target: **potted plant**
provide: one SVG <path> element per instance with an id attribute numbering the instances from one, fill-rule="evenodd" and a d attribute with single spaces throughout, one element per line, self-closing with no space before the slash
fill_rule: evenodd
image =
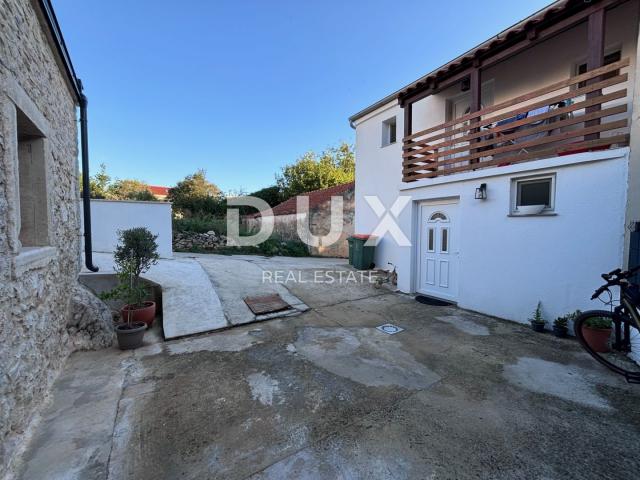
<path id="1" fill-rule="evenodd" d="M 543 317 L 541 307 L 541 302 L 539 301 L 534 312 L 533 312 L 532 316 L 529 320 L 531 324 L 533 330 L 537 332 L 544 332 L 546 322 Z"/>
<path id="2" fill-rule="evenodd" d="M 563 338 L 567 336 L 567 332 L 568 330 L 567 326 L 568 322 L 568 315 L 558 317 L 554 320 L 553 327 L 553 332 L 556 337 Z"/>
<path id="3" fill-rule="evenodd" d="M 612 330 L 612 323 L 610 319 L 603 317 L 592 317 L 587 319 L 582 327 L 582 332 L 584 339 L 591 349 L 600 353 L 605 353 L 609 351 L 608 343 Z"/>
<path id="4" fill-rule="evenodd" d="M 148 290 L 145 284 L 141 282 L 140 275 L 148 270 L 158 259 L 156 237 L 148 229 L 140 227 L 118 232 L 119 242 L 114 253 L 115 266 L 118 277 L 118 285 L 112 290 L 103 294 L 101 298 L 108 299 L 116 298 L 125 302 L 120 312 L 122 322 L 116 328 L 119 344 L 122 349 L 136 348 L 141 345 L 145 329 L 151 325 L 155 317 L 156 307 L 155 302 L 146 300 L 148 295 Z"/>

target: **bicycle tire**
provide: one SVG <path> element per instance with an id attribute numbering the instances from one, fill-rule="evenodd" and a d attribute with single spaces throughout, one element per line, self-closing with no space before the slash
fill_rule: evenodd
<path id="1" fill-rule="evenodd" d="M 574 332 L 576 337 L 584 349 L 597 361 L 612 371 L 625 377 L 629 383 L 640 383 L 640 366 L 635 370 L 629 370 L 622 367 L 611 362 L 602 354 L 592 349 L 590 345 L 586 342 L 583 332 L 583 324 L 590 318 L 596 317 L 603 318 L 601 317 L 609 318 L 613 323 L 616 316 L 613 312 L 602 310 L 591 310 L 584 312 L 578 316 L 574 322 Z M 631 319 L 624 317 L 619 317 L 623 323 L 629 323 L 629 325 L 637 330 L 638 326 Z M 634 362 L 630 358 L 628 362 Z"/>

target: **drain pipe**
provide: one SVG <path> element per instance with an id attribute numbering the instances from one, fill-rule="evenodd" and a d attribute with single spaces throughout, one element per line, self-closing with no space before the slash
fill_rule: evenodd
<path id="1" fill-rule="evenodd" d="M 83 92 L 80 80 L 80 121 L 81 139 L 82 183 L 82 191 L 84 231 L 84 244 L 85 264 L 86 268 L 92 272 L 96 272 L 100 269 L 93 264 L 92 253 L 91 217 L 90 204 L 90 183 L 88 145 L 87 110 L 88 101 Z"/>

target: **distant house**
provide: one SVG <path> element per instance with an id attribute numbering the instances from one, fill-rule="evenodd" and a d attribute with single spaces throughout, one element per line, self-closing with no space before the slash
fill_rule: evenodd
<path id="1" fill-rule="evenodd" d="M 158 186 L 153 185 L 149 185 L 148 188 L 157 200 L 166 200 L 167 197 L 169 192 L 170 187 Z"/>
<path id="2" fill-rule="evenodd" d="M 409 201 L 396 219 L 411 246 L 399 245 L 388 232 L 380 239 L 376 251 L 376 265 L 396 264 L 399 290 L 446 299 L 468 309 L 523 322 L 540 299 L 547 319 L 591 306 L 590 295 L 602 282 L 599 274 L 627 264 L 631 230 L 640 226 L 640 128 L 639 117 L 638 32 L 640 4 L 637 0 L 559 0 L 350 117 L 356 132 L 355 226 L 358 233 L 372 233 L 381 217 L 373 210 L 365 197 L 376 195 L 388 210 L 400 196 Z M 460 35 L 454 28 L 449 35 Z"/>
<path id="3" fill-rule="evenodd" d="M 347 238 L 354 233 L 353 225 L 354 209 L 354 182 L 305 193 L 299 195 L 309 197 L 309 217 L 306 221 L 312 234 L 319 236 L 329 233 L 331 220 L 330 213 L 332 196 L 342 197 L 343 203 L 343 230 L 341 236 L 336 242 L 329 244 L 323 244 L 321 238 L 319 247 L 309 247 L 311 255 L 334 257 L 348 257 L 348 251 Z M 274 235 L 285 240 L 298 240 L 299 236 L 297 232 L 297 195 L 277 205 L 272 208 L 274 219 Z M 245 216 L 245 223 L 249 229 L 259 229 L 262 213 Z"/>

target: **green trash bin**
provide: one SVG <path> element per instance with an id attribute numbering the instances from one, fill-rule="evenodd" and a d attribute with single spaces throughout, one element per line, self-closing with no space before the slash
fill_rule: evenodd
<path id="1" fill-rule="evenodd" d="M 348 238 L 349 250 L 349 264 L 360 270 L 367 270 L 372 268 L 375 266 L 374 262 L 375 246 L 366 246 L 365 244 L 370 237 L 370 235 L 354 235 Z"/>

